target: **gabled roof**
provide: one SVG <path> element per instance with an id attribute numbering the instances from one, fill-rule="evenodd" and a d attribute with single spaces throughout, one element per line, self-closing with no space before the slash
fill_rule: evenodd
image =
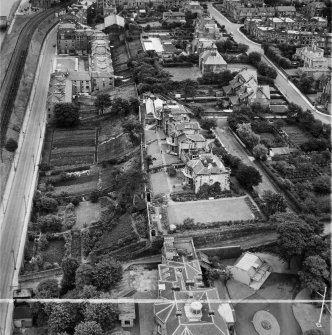
<path id="1" fill-rule="evenodd" d="M 296 10 L 294 6 L 276 6 L 277 11 L 285 11 L 296 12 Z"/>
<path id="2" fill-rule="evenodd" d="M 208 50 L 204 51 L 201 57 L 203 65 L 227 65 L 227 63 L 220 54 L 217 50 Z"/>

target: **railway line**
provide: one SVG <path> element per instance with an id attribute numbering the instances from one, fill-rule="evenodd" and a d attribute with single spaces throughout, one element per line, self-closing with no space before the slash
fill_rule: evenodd
<path id="1" fill-rule="evenodd" d="M 5 143 L 7 130 L 12 113 L 16 97 L 22 76 L 26 59 L 28 54 L 28 51 L 33 34 L 40 24 L 43 21 L 54 16 L 55 10 L 54 8 L 42 12 L 35 15 L 26 23 L 21 31 L 19 36 L 10 62 L 4 78 L 1 85 L 0 92 L 1 99 L 0 104 L 0 150 L 2 150 Z"/>

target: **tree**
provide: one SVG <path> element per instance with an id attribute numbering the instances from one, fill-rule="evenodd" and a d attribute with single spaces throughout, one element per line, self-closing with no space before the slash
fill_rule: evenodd
<path id="1" fill-rule="evenodd" d="M 324 232 L 324 224 L 323 222 L 318 220 L 314 215 L 310 214 L 301 214 L 300 217 L 302 219 L 309 225 L 311 226 L 315 234 L 320 235 Z"/>
<path id="2" fill-rule="evenodd" d="M 141 136 L 143 132 L 143 127 L 141 123 L 138 120 L 130 119 L 127 121 L 122 125 L 124 132 L 128 134 L 132 143 L 137 146 L 140 142 Z"/>
<path id="3" fill-rule="evenodd" d="M 309 225 L 294 214 L 290 213 L 278 213 L 271 217 L 270 221 L 271 223 L 276 222 L 277 226 L 278 240 L 277 239 L 279 257 L 287 261 L 289 268 L 291 260 L 294 256 L 298 256 L 303 257 L 308 241 L 312 238 L 314 234 L 313 229 Z"/>
<path id="4" fill-rule="evenodd" d="M 246 53 L 248 51 L 249 47 L 249 46 L 245 44 L 239 43 L 237 47 L 239 52 L 242 53 Z"/>
<path id="5" fill-rule="evenodd" d="M 77 288 L 82 289 L 84 286 L 93 284 L 92 283 L 93 277 L 93 268 L 90 264 L 86 264 L 82 263 L 78 268 L 76 271 L 75 278 L 75 284 Z"/>
<path id="6" fill-rule="evenodd" d="M 138 99 L 136 98 L 131 97 L 129 100 L 130 111 L 135 114 L 138 114 L 139 113 L 139 109 L 140 103 Z"/>
<path id="7" fill-rule="evenodd" d="M 78 295 L 80 299 L 92 299 L 99 298 L 100 294 L 100 293 L 96 288 L 95 286 L 91 285 L 86 285 L 83 287 L 84 288 L 80 290 Z"/>
<path id="8" fill-rule="evenodd" d="M 191 106 L 190 108 L 193 113 L 195 118 L 200 119 L 204 110 L 202 106 Z"/>
<path id="9" fill-rule="evenodd" d="M 316 193 L 329 194 L 331 191 L 331 180 L 329 176 L 327 175 L 322 175 L 324 176 L 317 177 L 313 182 L 313 187 Z"/>
<path id="10" fill-rule="evenodd" d="M 287 206 L 286 202 L 284 198 L 281 194 L 277 193 L 273 193 L 272 191 L 268 190 L 269 191 L 264 191 L 262 198 L 265 204 L 265 210 L 267 215 L 269 216 L 274 214 L 278 212 L 286 212 Z"/>
<path id="11" fill-rule="evenodd" d="M 256 67 L 258 63 L 262 62 L 261 61 L 261 54 L 258 52 L 250 52 L 248 55 L 248 59 L 249 63 Z"/>
<path id="12" fill-rule="evenodd" d="M 240 184 L 244 187 L 250 190 L 253 186 L 257 186 L 261 181 L 262 183 L 262 177 L 258 170 L 252 166 L 248 166 L 244 164 L 241 164 L 238 169 L 236 173 L 236 177 Z"/>
<path id="13" fill-rule="evenodd" d="M 110 258 L 105 258 L 98 262 L 95 266 L 93 273 L 93 284 L 100 290 L 106 291 L 111 289 L 115 287 L 115 285 L 121 281 L 123 273 L 122 264 Z"/>
<path id="14" fill-rule="evenodd" d="M 42 233 L 53 233 L 60 232 L 62 228 L 62 223 L 61 219 L 58 216 L 50 214 L 48 215 L 39 217 L 37 221 L 37 224 L 39 228 Z"/>
<path id="15" fill-rule="evenodd" d="M 102 303 L 98 304 L 92 303 L 94 304 L 86 304 L 83 313 L 85 321 L 95 321 L 100 325 L 104 332 L 111 330 L 115 325 L 117 321 L 119 312 L 116 304 L 108 303 Z M 103 292 L 100 296 L 100 299 L 111 299 L 111 295 Z"/>
<path id="16" fill-rule="evenodd" d="M 12 138 L 9 138 L 6 143 L 5 147 L 7 151 L 12 152 L 13 152 L 18 148 L 18 144 L 17 141 Z"/>
<path id="17" fill-rule="evenodd" d="M 98 94 L 96 99 L 94 103 L 95 107 L 97 108 L 101 115 L 102 114 L 103 114 L 106 108 L 111 106 L 112 102 L 110 98 L 110 95 L 106 93 L 101 93 L 99 94 Z"/>
<path id="18" fill-rule="evenodd" d="M 75 327 L 75 330 L 74 335 L 103 335 L 103 332 L 101 327 L 97 322 L 93 321 L 84 321 L 86 322 L 82 322 Z"/>
<path id="19" fill-rule="evenodd" d="M 302 286 L 307 288 L 311 291 L 316 291 L 314 292 L 320 291 L 320 292 L 324 291 L 324 287 L 327 283 L 329 279 L 329 272 L 325 260 L 318 256 L 310 256 L 305 259 L 302 268 L 302 270 L 298 272 Z"/>
<path id="20" fill-rule="evenodd" d="M 79 267 L 79 263 L 75 258 L 71 257 L 67 257 L 63 259 L 61 266 L 63 270 L 63 277 L 61 283 L 61 293 L 64 294 L 68 291 L 74 289 L 75 287 L 75 281 L 76 271 Z"/>
<path id="21" fill-rule="evenodd" d="M 47 306 L 50 311 L 48 322 L 48 326 L 51 334 L 56 334 L 62 332 L 68 331 L 74 327 L 75 323 L 76 313 L 74 304 L 64 303 L 60 303 L 58 304 L 54 304 Z"/>
<path id="22" fill-rule="evenodd" d="M 300 91 L 305 94 L 310 93 L 311 89 L 312 89 L 312 85 L 313 81 L 311 77 L 304 75 L 303 75 L 297 83 L 297 85 Z"/>
<path id="23" fill-rule="evenodd" d="M 59 289 L 57 280 L 53 279 L 45 279 L 39 283 L 37 287 L 36 294 L 37 298 L 41 298 L 45 299 L 56 298 L 59 296 Z"/>
<path id="24" fill-rule="evenodd" d="M 185 99 L 186 101 L 188 97 L 192 97 L 196 95 L 198 85 L 197 81 L 191 80 L 192 79 L 187 79 L 180 82 L 180 87 L 182 88 Z"/>
<path id="25" fill-rule="evenodd" d="M 262 144 L 257 144 L 253 149 L 253 154 L 255 158 L 265 161 L 267 159 L 268 149 Z"/>
<path id="26" fill-rule="evenodd" d="M 248 148 L 252 149 L 257 145 L 259 144 L 260 140 L 260 136 L 253 132 L 251 128 L 251 124 L 249 123 L 239 123 L 237 126 L 236 131 L 245 144 L 249 147 Z"/>
<path id="27" fill-rule="evenodd" d="M 45 211 L 51 213 L 49 212 L 54 212 L 56 211 L 58 207 L 58 203 L 57 200 L 52 198 L 48 197 L 45 196 L 40 199 L 40 203 L 39 204 L 41 209 Z"/>
<path id="28" fill-rule="evenodd" d="M 200 122 L 201 129 L 202 128 L 206 130 L 210 130 L 211 128 L 215 128 L 217 125 L 217 123 L 215 119 L 202 119 Z"/>
<path id="29" fill-rule="evenodd" d="M 55 117 L 56 121 L 58 127 L 72 127 L 77 125 L 79 121 L 79 109 L 75 104 L 71 103 L 60 103 L 55 105 L 54 110 Z"/>
<path id="30" fill-rule="evenodd" d="M 130 106 L 127 100 L 125 100 L 121 98 L 117 98 L 113 100 L 113 101 L 111 109 L 111 112 L 113 115 L 124 116 L 128 115 L 130 111 Z"/>
<path id="31" fill-rule="evenodd" d="M 99 191 L 97 190 L 95 190 L 91 192 L 90 197 L 90 201 L 93 203 L 97 203 L 100 195 L 99 196 Z"/>

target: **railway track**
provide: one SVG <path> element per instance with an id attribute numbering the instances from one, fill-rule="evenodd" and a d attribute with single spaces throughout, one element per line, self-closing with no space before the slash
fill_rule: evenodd
<path id="1" fill-rule="evenodd" d="M 55 11 L 54 8 L 37 14 L 26 23 L 22 29 L 19 36 L 10 62 L 1 86 L 0 94 L 2 98 L 0 104 L 0 149 L 1 151 L 5 143 L 7 130 L 12 113 L 16 97 L 22 76 L 26 59 L 33 34 L 40 24 L 43 21 L 53 16 Z"/>

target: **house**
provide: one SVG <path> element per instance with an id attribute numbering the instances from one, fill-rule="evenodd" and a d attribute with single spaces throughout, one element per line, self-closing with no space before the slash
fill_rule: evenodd
<path id="1" fill-rule="evenodd" d="M 290 17 L 294 17 L 296 14 L 296 10 L 294 6 L 276 6 L 276 15 L 282 17 L 286 17 L 284 16 Z"/>
<path id="2" fill-rule="evenodd" d="M 170 23 L 179 23 L 183 24 L 186 23 L 185 17 L 185 13 L 183 12 L 175 12 L 169 11 L 163 13 L 163 22 Z"/>
<path id="3" fill-rule="evenodd" d="M 41 8 L 45 9 L 58 5 L 60 2 L 60 0 L 31 0 L 31 7 Z"/>
<path id="4" fill-rule="evenodd" d="M 269 276 L 271 272 L 271 268 L 269 264 L 263 260 L 258 256 L 254 254 L 249 252 L 245 252 L 236 262 L 233 266 L 227 266 L 228 269 L 232 275 L 233 279 L 247 285 L 254 290 L 258 290 Z"/>
<path id="5" fill-rule="evenodd" d="M 111 14 L 115 14 L 117 13 L 116 8 L 116 1 L 114 0 L 96 0 L 97 10 L 101 12 L 102 15 L 106 16 Z"/>
<path id="6" fill-rule="evenodd" d="M 214 47 L 213 49 L 204 51 L 200 56 L 199 59 L 199 67 L 202 73 L 202 75 L 210 73 L 219 73 L 225 70 L 227 70 L 227 64 L 226 62 L 220 54 Z"/>
<path id="7" fill-rule="evenodd" d="M 212 40 L 204 38 L 195 38 L 197 39 L 193 39 L 192 46 L 192 51 L 193 53 L 197 53 L 199 55 L 203 53 L 204 51 L 209 50 L 217 50 L 214 40 Z"/>
<path id="8" fill-rule="evenodd" d="M 186 4 L 183 8 L 186 13 L 186 11 L 197 14 L 198 16 L 202 15 L 204 10 L 203 8 L 198 1 L 190 1 L 190 2 Z"/>
<path id="9" fill-rule="evenodd" d="M 31 328 L 33 319 L 32 315 L 32 311 L 28 303 L 22 303 L 17 306 L 14 307 L 13 318 L 14 327 L 17 328 Z"/>
<path id="10" fill-rule="evenodd" d="M 121 327 L 133 327 L 134 325 L 134 319 L 136 318 L 135 309 L 135 304 L 133 303 L 119 303 L 118 305 L 119 315 L 119 319 L 121 323 Z"/>
<path id="11" fill-rule="evenodd" d="M 313 1 L 305 6 L 303 9 L 303 14 L 307 16 L 309 19 L 313 17 L 319 16 L 323 17 L 323 13 L 326 7 L 326 4 L 323 2 L 319 2 Z"/>
<path id="12" fill-rule="evenodd" d="M 143 48 L 144 51 L 147 51 L 152 50 L 156 52 L 159 57 L 163 59 L 170 58 L 178 51 L 174 45 L 173 45 L 171 36 L 167 33 L 163 32 L 154 32 L 150 33 L 142 33 L 141 36 L 141 41 Z"/>
<path id="13" fill-rule="evenodd" d="M 289 155 L 290 154 L 299 151 L 295 148 L 283 147 L 279 147 L 277 148 L 270 148 L 269 153 L 269 155 L 271 158 L 277 156 Z"/>
<path id="14" fill-rule="evenodd" d="M 109 43 L 105 34 L 101 32 L 97 34 L 94 34 L 93 39 L 91 42 L 91 52 L 89 60 L 90 67 L 91 81 L 91 85 L 92 91 L 102 91 L 112 89 L 114 86 L 114 72 L 112 64 L 112 60 L 110 50 Z"/>
<path id="15" fill-rule="evenodd" d="M 218 157 L 212 154 L 205 154 L 198 154 L 197 158 L 192 157 L 186 164 L 182 171 L 185 177 L 186 183 L 194 189 L 195 193 L 197 193 L 202 185 L 206 184 L 208 185 L 212 185 L 217 182 L 220 183 L 221 190 L 230 190 L 230 170 L 224 166 Z"/>
<path id="16" fill-rule="evenodd" d="M 267 85 L 258 85 L 257 76 L 257 72 L 254 70 L 249 70 L 246 68 L 241 69 L 237 75 L 230 81 L 228 86 L 223 87 L 224 92 L 228 96 L 233 107 L 237 107 L 243 104 L 250 105 L 255 103 L 259 103 L 265 108 L 269 107 L 270 103 L 270 87 Z"/>
<path id="17" fill-rule="evenodd" d="M 219 296 L 217 289 L 205 287 L 202 277 L 202 272 L 192 238 L 183 238 L 165 237 L 162 252 L 162 264 L 158 264 L 158 293 L 160 300 L 153 305 L 154 311 L 155 333 L 159 335 L 202 334 L 225 335 L 229 335 L 233 329 L 235 321 L 234 314 L 229 304 L 222 305 L 218 302 Z"/>
<path id="18" fill-rule="evenodd" d="M 320 48 L 319 48 L 314 44 L 312 47 L 308 46 L 301 48 L 297 48 L 296 51 L 296 56 L 304 61 L 304 67 L 313 68 L 313 69 L 318 68 L 327 68 L 329 64 L 328 58 L 324 57 L 324 50 Z"/>
<path id="19" fill-rule="evenodd" d="M 47 121 L 54 121 L 54 108 L 56 104 L 67 103 L 72 103 L 72 82 L 68 77 L 68 73 L 60 72 L 55 72 L 51 74 L 48 93 L 47 100 Z"/>
<path id="20" fill-rule="evenodd" d="M 194 37 L 194 38 L 198 39 L 203 38 L 210 40 L 216 41 L 220 39 L 222 35 L 218 26 L 214 20 L 214 19 L 208 16 L 202 16 L 197 19 L 195 28 Z"/>
<path id="21" fill-rule="evenodd" d="M 72 94 L 75 95 L 79 94 L 86 93 L 90 94 L 92 90 L 91 87 L 91 77 L 89 72 L 87 71 L 71 71 L 69 74 L 68 79 L 71 80 L 72 84 Z"/>

